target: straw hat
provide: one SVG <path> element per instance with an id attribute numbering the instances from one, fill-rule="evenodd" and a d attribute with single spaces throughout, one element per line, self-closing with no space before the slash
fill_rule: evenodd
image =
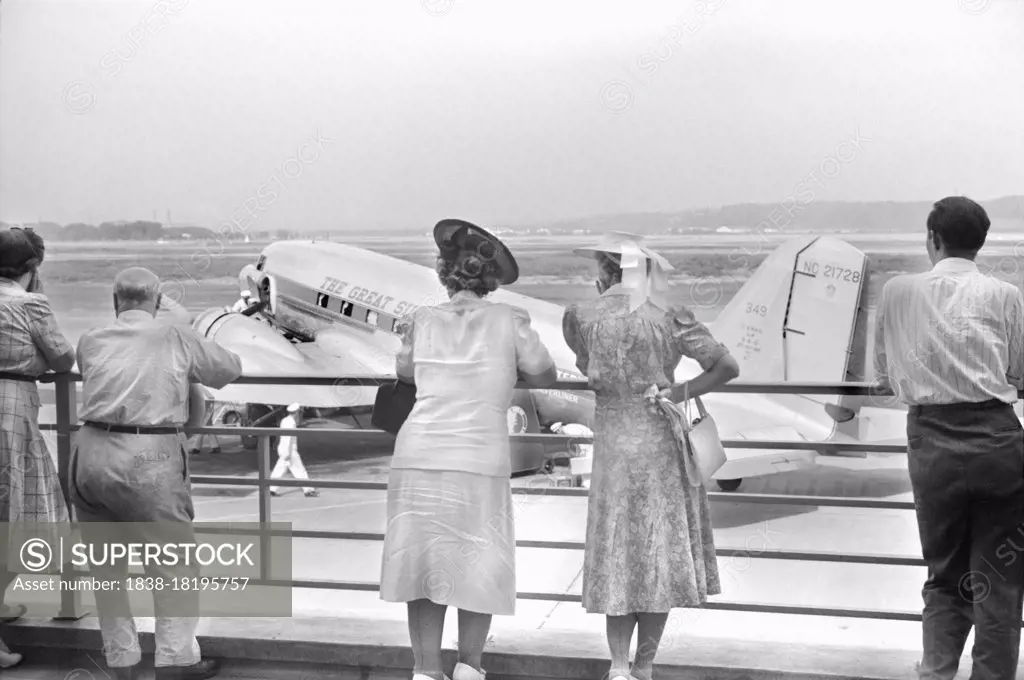
<path id="1" fill-rule="evenodd" d="M 675 270 L 669 261 L 658 253 L 643 244 L 643 236 L 617 231 L 610 231 L 602 234 L 597 244 L 573 249 L 574 254 L 586 257 L 595 257 L 600 253 L 610 254 L 619 258 L 627 254 L 639 255 L 647 258 L 658 264 L 663 270 L 668 271 Z"/>
<path id="2" fill-rule="evenodd" d="M 643 237 L 625 232 L 611 231 L 603 234 L 597 244 L 573 249 L 574 254 L 587 257 L 595 257 L 601 253 L 613 256 L 618 262 L 623 270 L 622 287 L 630 293 L 630 309 L 635 310 L 648 300 L 662 309 L 667 309 L 668 280 L 667 273 L 675 268 L 661 255 L 643 244 Z M 650 269 L 642 265 L 650 261 Z"/>
<path id="3" fill-rule="evenodd" d="M 484 260 L 493 261 L 498 270 L 499 282 L 503 285 L 513 284 L 518 278 L 519 274 L 518 264 L 509 249 L 495 236 L 479 226 L 460 219 L 444 219 L 437 223 L 434 230 L 434 240 L 442 252 L 463 251 L 476 251 Z"/>

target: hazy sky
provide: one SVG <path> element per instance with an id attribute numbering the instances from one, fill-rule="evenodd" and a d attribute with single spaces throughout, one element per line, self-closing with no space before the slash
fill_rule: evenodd
<path id="1" fill-rule="evenodd" d="M 107 1 L 5 0 L 0 5 L 0 220 L 87 222 L 172 216 L 174 222 L 217 226 L 233 216 L 269 229 L 432 224 L 441 217 L 459 216 L 489 224 L 783 200 L 814 171 L 819 200 L 929 200 L 956 192 L 983 199 L 1024 192 L 1024 0 L 611 0 L 211 0 Z"/>

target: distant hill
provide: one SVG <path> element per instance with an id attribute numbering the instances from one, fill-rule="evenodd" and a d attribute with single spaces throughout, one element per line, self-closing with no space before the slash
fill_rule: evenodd
<path id="1" fill-rule="evenodd" d="M 616 214 L 532 224 L 487 224 L 498 234 L 534 234 L 599 233 L 611 230 L 619 230 L 643 234 L 665 234 L 719 231 L 726 232 L 816 232 L 839 233 L 864 232 L 909 232 L 922 230 L 933 201 L 896 202 L 892 201 L 863 202 L 813 201 L 803 205 L 790 201 L 781 203 L 746 203 L 675 212 Z M 147 221 L 102 222 L 99 226 L 77 223 L 63 226 L 50 222 L 22 226 L 35 228 L 46 240 L 65 241 L 128 240 L 168 240 L 224 238 L 221 231 L 199 226 L 164 226 L 160 223 Z M 1016 195 L 981 202 L 991 218 L 994 232 L 1024 232 L 1024 196 Z M 337 230 L 330 233 L 283 229 L 272 232 L 232 233 L 229 238 L 242 241 L 247 234 L 254 241 L 337 236 L 355 233 L 356 230 Z M 385 233 L 391 236 L 401 233 L 432 233 L 428 224 L 402 228 L 359 229 L 360 234 Z M 0 222 L 0 228 L 11 226 Z"/>
<path id="2" fill-rule="evenodd" d="M 933 205 L 931 201 L 907 202 L 845 202 L 813 201 L 805 205 L 784 204 L 736 204 L 719 207 L 668 213 L 632 213 L 584 218 L 525 226 L 504 225 L 504 229 L 521 233 L 561 233 L 582 232 L 599 233 L 611 230 L 620 230 L 642 234 L 679 233 L 702 231 L 840 232 L 906 232 L 921 229 Z M 1024 196 L 1010 196 L 981 202 L 988 213 L 995 231 L 1024 231 Z"/>
<path id="3" fill-rule="evenodd" d="M 146 221 L 116 221 L 102 223 L 98 226 L 81 223 L 74 223 L 63 226 L 52 222 L 18 225 L 32 228 L 48 241 L 116 241 L 120 240 L 143 241 L 198 239 L 213 238 L 217 236 L 214 231 L 205 227 L 195 226 L 165 227 L 158 222 Z M 0 223 L 0 228 L 6 228 L 13 225 Z M 237 239 L 242 240 L 245 235 L 239 234 Z"/>

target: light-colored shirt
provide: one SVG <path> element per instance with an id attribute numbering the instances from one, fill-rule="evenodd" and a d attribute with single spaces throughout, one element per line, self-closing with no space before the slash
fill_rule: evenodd
<path id="1" fill-rule="evenodd" d="M 876 376 L 891 387 L 904 403 L 911 405 L 984 402 L 993 399 L 1014 403 L 1024 375 L 1024 296 L 1016 286 L 979 272 L 975 262 L 960 258 L 946 258 L 938 262 L 932 270 L 919 274 L 895 276 L 883 287 L 877 307 L 874 364 Z"/>
<path id="2" fill-rule="evenodd" d="M 244 311 L 249 307 L 251 303 L 249 298 L 241 298 L 230 308 L 232 312 L 236 313 L 240 313 Z"/>
<path id="3" fill-rule="evenodd" d="M 297 453 L 297 437 L 283 435 L 279 437 L 278 452 L 279 457 L 287 457 Z M 279 427 L 286 429 L 295 429 L 297 425 L 294 415 L 286 415 L 282 420 Z"/>
<path id="4" fill-rule="evenodd" d="M 121 313 L 113 325 L 88 331 L 80 338 L 77 349 L 78 365 L 83 378 L 80 418 L 85 421 L 142 426 L 181 425 L 187 421 L 189 385 L 195 382 L 218 390 L 242 375 L 241 361 L 238 356 L 212 341 L 202 338 L 190 329 L 162 324 L 142 310 L 131 310 Z"/>
<path id="5" fill-rule="evenodd" d="M 570 436 L 592 436 L 593 432 L 586 425 L 575 423 L 570 423 L 559 426 L 558 433 Z"/>
<path id="6" fill-rule="evenodd" d="M 593 431 L 585 425 L 577 423 L 569 423 L 558 426 L 557 433 L 569 436 L 593 436 Z M 570 445 L 570 450 L 583 456 L 591 456 L 593 449 L 593 443 L 575 443 Z"/>
<path id="7" fill-rule="evenodd" d="M 553 360 L 533 327 L 527 311 L 502 303 L 493 303 L 463 290 L 445 304 L 417 309 L 402 328 L 402 346 L 396 360 L 396 372 L 399 377 L 415 381 L 417 403 L 399 432 L 391 465 L 395 468 L 460 471 L 489 476 L 508 477 L 511 471 L 507 413 L 520 372 L 538 376 L 553 368 Z"/>

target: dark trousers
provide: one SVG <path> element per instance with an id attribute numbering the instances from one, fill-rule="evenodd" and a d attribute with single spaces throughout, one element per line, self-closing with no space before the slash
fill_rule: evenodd
<path id="1" fill-rule="evenodd" d="M 908 462 L 923 553 L 929 572 L 922 592 L 924 603 L 921 678 L 949 680 L 955 677 L 969 631 L 975 626 L 972 680 L 1014 680 L 1017 670 L 1024 591 L 1024 432 L 1011 406 L 995 400 L 985 403 L 911 407 L 907 420 Z"/>

